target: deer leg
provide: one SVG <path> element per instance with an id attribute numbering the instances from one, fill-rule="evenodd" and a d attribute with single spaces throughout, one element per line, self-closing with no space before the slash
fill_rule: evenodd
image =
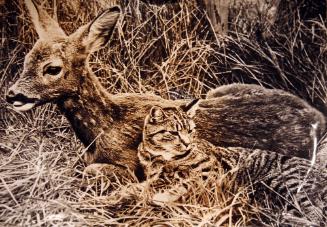
<path id="1" fill-rule="evenodd" d="M 126 181 L 124 180 L 130 181 L 134 181 L 137 179 L 134 175 L 129 169 L 114 165 L 105 163 L 93 163 L 86 167 L 83 172 L 83 176 L 86 177 L 92 177 L 96 179 L 106 178 L 107 179 L 111 181 Z"/>

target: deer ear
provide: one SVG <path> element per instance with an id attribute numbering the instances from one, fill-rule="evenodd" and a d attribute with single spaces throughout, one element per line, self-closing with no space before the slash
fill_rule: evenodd
<path id="1" fill-rule="evenodd" d="M 48 13 L 40 6 L 34 1 L 36 0 L 25 0 L 25 4 L 28 10 L 31 17 L 33 23 L 40 39 L 51 39 L 63 37 L 67 37 L 66 36 L 65 32 L 61 29 L 57 21 L 50 17 Z"/>
<path id="2" fill-rule="evenodd" d="M 199 106 L 199 100 L 201 99 L 195 99 L 190 102 L 179 107 L 183 110 L 183 111 L 187 113 L 188 116 L 192 118 L 193 117 L 194 117 Z"/>
<path id="3" fill-rule="evenodd" d="M 164 116 L 165 116 L 164 112 L 161 107 L 157 106 L 155 106 L 151 108 L 150 113 L 150 117 L 149 119 L 151 123 L 160 122 L 164 120 Z"/>
<path id="4" fill-rule="evenodd" d="M 110 39 L 120 15 L 121 11 L 119 6 L 115 6 L 108 9 L 101 13 L 92 21 L 87 25 L 85 26 L 86 30 L 83 31 L 83 36 L 85 37 L 82 37 L 83 43 L 86 48 L 89 52 L 93 52 L 105 46 Z"/>

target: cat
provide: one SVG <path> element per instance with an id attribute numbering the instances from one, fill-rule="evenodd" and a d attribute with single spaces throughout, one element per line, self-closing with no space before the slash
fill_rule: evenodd
<path id="1" fill-rule="evenodd" d="M 191 118 L 194 116 L 196 107 L 199 100 L 194 100 L 188 104 L 180 107 L 172 107 L 162 108 L 158 106 L 152 107 L 149 114 L 146 116 L 143 131 L 143 138 L 138 149 L 138 157 L 147 177 L 147 182 L 150 182 L 151 187 L 157 187 L 171 185 L 170 189 L 165 192 L 154 195 L 153 199 L 158 202 L 172 202 L 176 200 L 187 190 L 185 185 L 186 179 L 192 177 L 192 173 L 200 173 L 204 178 L 209 175 L 211 171 L 219 171 L 217 160 L 212 154 L 206 152 L 212 149 L 198 150 L 193 141 L 195 129 L 195 123 Z M 212 146 L 208 142 L 208 146 Z"/>
<path id="2" fill-rule="evenodd" d="M 327 197 L 327 171 L 319 169 L 319 166 L 312 166 L 309 160 L 296 157 L 288 156 L 269 151 L 236 147 L 230 147 L 228 148 L 216 148 L 215 155 L 225 170 L 226 171 L 233 170 L 237 166 L 235 185 L 247 185 L 253 189 L 252 196 L 256 201 L 263 201 L 267 194 L 269 200 L 276 206 L 280 208 L 286 206 L 294 216 L 303 216 L 319 226 L 326 219 Z"/>
<path id="3" fill-rule="evenodd" d="M 203 139 L 199 139 L 195 130 L 195 125 L 192 119 L 198 106 L 196 100 L 187 105 L 179 107 L 171 107 L 162 108 L 158 106 L 153 107 L 145 120 L 142 141 L 139 147 L 138 156 L 147 176 L 147 180 L 154 187 L 162 185 L 173 185 L 167 190 L 155 195 L 153 199 L 162 202 L 170 202 L 178 200 L 187 190 L 184 183 L 192 174 L 199 173 L 205 178 L 211 171 L 232 170 L 235 175 L 235 187 L 246 185 L 253 190 L 253 198 L 259 202 L 268 194 L 270 201 L 280 207 L 289 206 L 291 212 L 298 216 L 302 214 L 313 223 L 320 224 L 323 220 L 327 202 L 327 172 L 312 166 L 309 160 L 296 157 L 288 156 L 264 150 L 236 147 L 216 147 Z"/>

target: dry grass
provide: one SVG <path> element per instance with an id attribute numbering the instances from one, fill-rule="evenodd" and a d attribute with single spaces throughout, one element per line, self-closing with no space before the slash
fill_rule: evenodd
<path id="1" fill-rule="evenodd" d="M 83 167 L 78 165 L 74 167 L 79 160 L 79 155 L 83 152 L 83 148 L 71 132 L 67 123 L 63 117 L 56 117 L 56 113 L 52 105 L 33 112 L 31 117 L 22 115 L 19 123 L 8 127 L 5 135 L 2 135 L 1 147 L 0 184 L 1 201 L 0 210 L 0 221 L 1 225 L 44 226 L 54 225 L 61 226 L 83 226 L 123 224 L 134 225 L 144 225 L 163 224 L 187 226 L 213 226 L 218 223 L 244 226 L 256 210 L 248 205 L 247 191 L 243 188 L 237 189 L 235 193 L 228 177 L 213 176 L 205 181 L 199 178 L 192 181 L 189 192 L 184 196 L 184 200 L 177 203 L 161 206 L 153 204 L 149 199 L 155 192 L 148 188 L 141 191 L 134 182 L 111 182 L 105 177 L 96 179 L 90 178 L 82 178 L 80 172 Z M 135 190 L 135 196 L 130 198 L 120 197 L 126 187 Z"/>
<path id="2" fill-rule="evenodd" d="M 129 6 L 126 1 L 119 1 L 125 10 L 124 16 L 108 48 L 95 53 L 91 61 L 91 65 L 105 87 L 112 93 L 125 92 L 152 92 L 171 99 L 190 97 L 201 97 L 211 88 L 234 81 L 261 84 L 265 86 L 282 88 L 303 97 L 322 110 L 325 110 L 327 65 L 326 60 L 326 19 L 309 17 L 316 14 L 314 6 L 304 20 L 299 18 L 301 8 L 294 3 L 280 5 L 275 24 L 267 26 L 268 21 L 259 14 L 247 18 L 246 6 L 233 8 L 231 30 L 228 37 L 214 37 L 206 17 L 193 0 L 175 5 L 157 6 L 141 4 L 139 11 Z M 52 105 L 40 107 L 28 113 L 19 113 L 14 111 L 5 103 L 4 96 L 10 82 L 15 80 L 22 69 L 23 58 L 37 38 L 21 1 L 5 1 L 5 5 L 0 3 L 2 18 L 1 32 L 0 112 L 0 225 L 44 226 L 55 225 L 59 226 L 108 225 L 112 224 L 147 225 L 160 224 L 188 226 L 243 225 L 253 222 L 262 222 L 258 216 L 263 210 L 258 211 L 257 205 L 249 205 L 248 190 L 242 188 L 236 189 L 232 188 L 228 177 L 214 176 L 205 182 L 196 179 L 185 198 L 188 202 L 160 206 L 153 204 L 147 199 L 152 192 L 146 191 L 121 203 L 112 205 L 118 191 L 125 187 L 120 182 L 96 181 L 87 185 L 85 179 L 81 178 L 79 173 L 83 166 L 74 167 L 83 151 L 83 147 L 72 132 L 67 122 Z M 113 4 L 114 0 L 78 1 L 58 1 L 58 16 L 61 26 L 69 33 L 73 32 L 77 27 L 89 21 L 101 10 Z M 267 223 L 279 223 L 270 213 L 266 219 Z M 51 11 L 52 3 L 44 5 Z M 134 183 L 130 182 L 128 187 L 135 187 Z"/>

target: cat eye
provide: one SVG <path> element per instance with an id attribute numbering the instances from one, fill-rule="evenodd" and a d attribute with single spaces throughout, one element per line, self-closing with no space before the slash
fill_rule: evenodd
<path id="1" fill-rule="evenodd" d="M 165 130 L 161 130 L 154 133 L 155 134 L 163 134 L 167 131 Z"/>
<path id="2" fill-rule="evenodd" d="M 46 67 L 46 68 L 44 72 L 44 75 L 49 75 L 53 76 L 57 75 L 61 72 L 62 68 L 59 66 L 50 66 Z"/>

